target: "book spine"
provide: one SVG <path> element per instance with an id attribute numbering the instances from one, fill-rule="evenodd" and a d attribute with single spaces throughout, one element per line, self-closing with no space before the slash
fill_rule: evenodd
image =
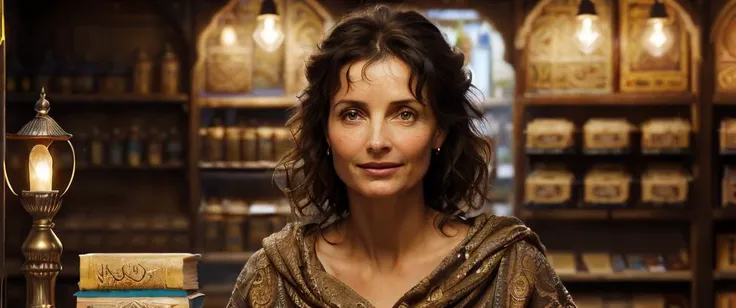
<path id="1" fill-rule="evenodd" d="M 79 286 L 80 290 L 105 290 L 128 289 L 183 289 L 184 280 L 183 265 L 184 260 L 180 257 L 127 258 L 100 256 L 80 256 L 80 279 Z"/>

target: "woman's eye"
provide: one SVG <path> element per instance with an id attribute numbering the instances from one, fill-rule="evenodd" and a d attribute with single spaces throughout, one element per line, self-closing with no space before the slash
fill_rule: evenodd
<path id="1" fill-rule="evenodd" d="M 344 116 L 346 119 L 351 121 L 358 120 L 359 116 L 358 112 L 354 110 L 349 110 L 351 111 L 347 111 Z"/>
<path id="2" fill-rule="evenodd" d="M 414 113 L 410 111 L 403 111 L 399 113 L 399 116 L 401 120 L 406 120 L 404 121 L 412 120 L 414 116 Z"/>

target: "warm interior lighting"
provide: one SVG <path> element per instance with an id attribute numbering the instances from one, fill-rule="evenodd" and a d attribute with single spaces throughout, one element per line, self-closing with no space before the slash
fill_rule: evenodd
<path id="1" fill-rule="evenodd" d="M 579 50 L 585 54 L 591 54 L 599 47 L 602 40 L 600 32 L 597 23 L 597 16 L 589 15 L 577 16 L 576 36 L 575 35 Z"/>
<path id="2" fill-rule="evenodd" d="M 52 167 L 53 163 L 51 155 L 47 147 L 43 145 L 35 145 L 32 149 L 29 156 L 29 171 L 30 191 L 52 191 Z"/>
<path id="3" fill-rule="evenodd" d="M 643 46 L 650 55 L 657 57 L 659 57 L 665 54 L 673 45 L 673 40 L 671 32 L 669 28 L 666 24 L 666 19 L 653 18 L 648 20 L 648 24 L 646 29 L 643 34 Z"/>
<path id="4" fill-rule="evenodd" d="M 280 24 L 280 17 L 275 14 L 266 14 L 258 16 L 258 23 L 253 35 L 254 40 L 259 47 L 268 52 L 272 52 L 278 49 L 283 41 L 284 37 Z"/>
<path id="5" fill-rule="evenodd" d="M 659 57 L 665 54 L 672 46 L 674 41 L 671 30 L 668 26 L 667 23 L 668 16 L 664 5 L 661 1 L 656 0 L 650 10 L 650 16 L 647 22 L 647 26 L 642 35 L 642 45 L 648 53 L 655 57 Z"/>
<path id="6" fill-rule="evenodd" d="M 594 5 L 591 0 L 581 0 L 576 18 L 575 40 L 578 46 L 579 50 L 585 54 L 592 54 L 601 44 L 603 39 L 598 24 L 598 17 Z"/>
<path id="7" fill-rule="evenodd" d="M 237 34 L 235 30 L 232 26 L 228 25 L 224 27 L 223 26 L 220 37 L 221 43 L 222 45 L 229 46 L 235 45 L 237 42 Z"/>

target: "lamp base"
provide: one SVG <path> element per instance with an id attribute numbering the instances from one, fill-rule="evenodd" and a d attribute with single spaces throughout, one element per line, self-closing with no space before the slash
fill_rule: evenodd
<path id="1" fill-rule="evenodd" d="M 33 218 L 33 224 L 31 230 L 22 247 L 22 252 L 25 258 L 25 262 L 22 267 L 26 280 L 27 292 L 26 308 L 55 308 L 55 288 L 56 278 L 63 267 L 60 260 L 63 249 L 62 244 L 52 229 L 54 225 L 52 219 L 57 213 L 61 206 L 61 194 L 57 191 L 22 191 L 20 198 L 23 207 Z"/>

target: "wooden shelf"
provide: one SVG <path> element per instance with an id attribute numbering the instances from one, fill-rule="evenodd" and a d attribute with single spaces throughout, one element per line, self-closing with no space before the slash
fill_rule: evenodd
<path id="1" fill-rule="evenodd" d="M 522 219 L 541 220 L 606 220 L 609 218 L 606 210 L 602 209 L 522 209 L 521 213 Z"/>
<path id="2" fill-rule="evenodd" d="M 691 93 L 613 93 L 609 94 L 578 94 L 556 95 L 542 95 L 538 96 L 522 97 L 517 100 L 529 106 L 553 106 L 558 105 L 581 106 L 603 106 L 607 105 L 611 106 L 624 105 L 628 106 L 647 105 L 688 105 L 696 103 L 696 97 Z"/>
<path id="3" fill-rule="evenodd" d="M 736 93 L 715 93 L 713 98 L 714 104 L 719 105 L 736 105 Z"/>
<path id="4" fill-rule="evenodd" d="M 141 170 L 145 171 L 158 170 L 183 170 L 185 166 L 182 164 L 163 164 L 158 166 L 148 165 L 135 166 L 121 165 L 118 166 L 114 165 L 101 165 L 97 166 L 91 165 L 82 165 L 84 166 L 77 165 L 77 171 L 84 170 L 84 171 L 91 170 L 104 170 L 106 171 L 119 170 L 123 171 L 128 170 Z"/>
<path id="5" fill-rule="evenodd" d="M 57 103 L 162 103 L 181 104 L 189 101 L 189 96 L 185 94 L 173 95 L 152 94 L 148 95 L 140 95 L 131 93 L 115 94 L 60 94 L 48 93 L 47 98 L 52 104 Z M 8 103 L 26 103 L 32 106 L 39 98 L 39 94 L 33 93 L 8 93 L 6 98 Z"/>
<path id="6" fill-rule="evenodd" d="M 501 98 L 488 98 L 481 102 L 479 106 L 482 108 L 487 109 L 509 107 L 513 105 L 514 98 L 512 97 L 505 97 Z"/>
<path id="7" fill-rule="evenodd" d="M 277 162 L 200 162 L 199 165 L 200 169 L 207 170 L 268 170 L 275 169 L 277 165 Z"/>
<path id="8" fill-rule="evenodd" d="M 521 215 L 523 219 L 537 220 L 579 220 L 583 221 L 596 220 L 641 220 L 664 221 L 689 221 L 691 216 L 690 210 L 676 209 L 645 209 L 641 208 L 635 209 L 588 209 L 577 208 L 573 209 L 522 209 Z"/>
<path id="9" fill-rule="evenodd" d="M 713 273 L 715 281 L 716 280 L 736 280 L 736 270 L 717 270 Z"/>
<path id="10" fill-rule="evenodd" d="M 736 206 L 730 206 L 732 207 L 721 208 L 717 208 L 713 210 L 713 216 L 714 220 L 736 220 Z"/>
<path id="11" fill-rule="evenodd" d="M 563 282 L 688 282 L 692 279 L 692 275 L 690 271 L 672 271 L 668 272 L 657 273 L 649 272 L 634 272 L 612 273 L 605 274 L 589 273 L 563 274 L 558 275 Z"/>
<path id="12" fill-rule="evenodd" d="M 289 108 L 295 106 L 298 101 L 297 97 L 294 95 L 277 95 L 273 96 L 269 95 L 219 95 L 215 96 L 199 96 L 197 99 L 197 104 L 202 107 L 211 108 Z"/>
<path id="13" fill-rule="evenodd" d="M 208 252 L 202 254 L 202 262 L 211 263 L 221 263 L 242 264 L 244 265 L 253 254 L 255 252 Z"/>

